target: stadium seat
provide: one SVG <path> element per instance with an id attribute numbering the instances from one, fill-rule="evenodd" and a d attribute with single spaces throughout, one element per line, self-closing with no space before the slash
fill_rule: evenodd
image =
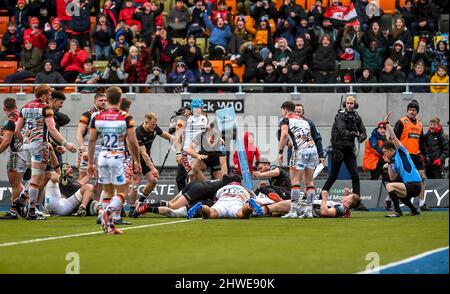
<path id="1" fill-rule="evenodd" d="M 107 67 L 109 62 L 107 61 L 99 60 L 97 61 L 98 60 L 94 61 L 93 66 L 95 68 L 101 72 L 102 73 L 104 72 Z"/>
<path id="2" fill-rule="evenodd" d="M 0 64 L 0 82 L 3 82 L 6 76 L 17 72 L 17 61 L 1 61 Z"/>
<path id="3" fill-rule="evenodd" d="M 93 30 L 96 24 L 96 18 L 95 16 L 91 16 L 90 19 L 90 31 L 93 32 Z"/>
<path id="4" fill-rule="evenodd" d="M 231 9 L 232 15 L 236 15 L 237 5 L 237 1 L 235 0 L 226 0 L 226 3 L 227 7 L 231 7 Z"/>
<path id="5" fill-rule="evenodd" d="M 0 16 L 8 16 L 8 10 L 4 9 L 0 9 Z"/>
<path id="6" fill-rule="evenodd" d="M 395 15 L 395 1 L 380 1 L 380 8 L 385 12 L 383 13 L 387 14 Z"/>
<path id="7" fill-rule="evenodd" d="M 24 87 L 22 87 L 22 93 L 26 93 L 29 94 L 34 92 L 34 87 L 26 86 Z M 20 92 L 20 87 L 18 86 L 13 86 L 15 87 L 11 87 L 11 91 L 9 92 L 14 93 L 20 93 L 21 91 Z"/>
<path id="8" fill-rule="evenodd" d="M 213 70 L 214 70 L 217 75 L 221 76 L 223 71 L 223 60 L 208 60 L 211 62 Z"/>
<path id="9" fill-rule="evenodd" d="M 3 37 L 3 34 L 6 33 L 9 20 L 9 17 L 7 16 L 0 16 L 0 37 Z"/>
<path id="10" fill-rule="evenodd" d="M 337 68 L 339 68 L 343 70 L 350 70 L 352 69 L 357 70 L 361 68 L 361 60 L 351 60 L 349 61 L 345 60 L 341 60 L 343 61 L 336 61 Z"/>
<path id="11" fill-rule="evenodd" d="M 67 93 L 70 94 L 75 92 L 75 87 L 65 87 L 63 90 L 63 92 L 67 94 Z"/>
<path id="12" fill-rule="evenodd" d="M 234 62 L 227 62 L 224 64 L 231 64 L 233 68 L 234 73 L 238 76 L 241 83 L 242 83 L 243 79 L 243 75 L 245 72 L 245 64 L 240 66 L 239 66 Z"/>
<path id="13" fill-rule="evenodd" d="M 196 38 L 197 47 L 198 46 L 199 46 L 203 54 L 206 54 L 207 52 L 208 38 L 200 37 Z"/>
<path id="14" fill-rule="evenodd" d="M 296 4 L 301 6 L 303 9 L 307 9 L 307 0 L 296 0 Z M 310 1 L 312 0 L 308 0 Z M 313 2 L 315 2 L 314 0 Z"/>
<path id="15" fill-rule="evenodd" d="M 349 6 L 351 4 L 352 0 L 340 0 L 340 2 L 341 2 L 343 6 Z M 394 0 L 389 0 L 392 1 Z"/>
<path id="16" fill-rule="evenodd" d="M 0 94 L 6 94 L 10 93 L 10 87 L 0 87 Z"/>

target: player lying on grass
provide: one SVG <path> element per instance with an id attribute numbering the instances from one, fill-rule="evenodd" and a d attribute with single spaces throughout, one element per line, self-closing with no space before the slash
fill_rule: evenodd
<path id="1" fill-rule="evenodd" d="M 73 177 L 73 172 L 71 166 L 65 162 L 61 168 L 57 165 L 58 163 L 55 153 L 52 147 L 50 147 L 50 157 L 52 166 L 54 170 L 50 172 L 50 178 L 45 188 L 45 208 L 51 215 L 66 216 L 70 215 L 75 211 L 77 216 L 97 215 L 97 210 L 98 202 L 93 200 L 93 193 L 94 189 L 93 185 L 89 184 L 90 175 L 86 175 L 77 182 Z"/>
<path id="2" fill-rule="evenodd" d="M 217 202 L 211 207 L 204 205 L 200 202 L 198 202 L 188 211 L 187 218 L 191 219 L 198 213 L 205 219 L 231 218 L 246 219 L 250 217 L 254 211 L 256 215 L 262 215 L 263 212 L 261 206 L 252 197 L 254 193 L 244 188 L 240 182 L 232 182 L 217 191 L 216 196 Z"/>
<path id="3" fill-rule="evenodd" d="M 240 176 L 236 175 L 233 176 L 226 175 L 220 180 L 216 180 L 203 182 L 197 181 L 192 181 L 185 186 L 174 198 L 168 201 L 164 200 L 156 201 L 152 199 L 149 199 L 136 208 L 133 218 L 146 213 L 149 212 L 160 214 L 169 217 L 187 217 L 187 206 L 192 205 L 200 201 L 204 201 L 213 200 L 218 190 L 224 186 L 234 181 L 240 181 L 241 180 Z"/>
<path id="4" fill-rule="evenodd" d="M 384 120 L 390 141 L 383 144 L 382 148 L 384 161 L 388 164 L 388 173 L 390 182 L 386 184 L 386 189 L 391 199 L 394 206 L 394 213 L 385 216 L 388 217 L 398 217 L 402 216 L 399 203 L 399 198 L 411 211 L 410 216 L 420 215 L 420 214 L 410 201 L 411 198 L 419 196 L 422 188 L 422 180 L 419 173 L 412 160 L 409 153 L 396 136 L 393 129 L 388 122 L 392 112 L 389 112 L 386 116 Z"/>
<path id="5" fill-rule="evenodd" d="M 340 202 L 328 201 L 328 191 L 322 191 L 322 200 L 314 200 L 312 207 L 313 208 L 312 212 L 314 217 L 327 217 L 331 218 L 346 217 L 351 217 L 350 209 L 358 206 L 362 202 L 358 194 L 351 193 L 349 189 L 345 189 L 344 195 Z M 267 205 L 262 207 L 263 211 L 263 215 L 268 216 L 278 216 L 283 215 L 289 212 L 291 207 L 291 203 L 290 200 L 283 201 Z M 306 205 L 302 203 L 297 210 L 297 215 L 301 218 L 305 218 L 305 211 Z"/>

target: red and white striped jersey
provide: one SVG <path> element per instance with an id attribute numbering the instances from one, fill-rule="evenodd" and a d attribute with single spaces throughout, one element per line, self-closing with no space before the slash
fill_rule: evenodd
<path id="1" fill-rule="evenodd" d="M 306 149 L 311 148 L 317 148 L 311 134 L 311 131 L 309 123 L 295 114 L 289 114 L 286 118 L 282 119 L 280 123 L 280 129 L 284 125 L 288 125 L 288 137 L 292 144 L 294 150 Z"/>
<path id="2" fill-rule="evenodd" d="M 35 99 L 24 105 L 20 112 L 20 116 L 24 119 L 24 126 L 22 130 L 23 140 L 23 144 L 28 144 L 36 142 L 43 143 L 48 141 L 48 131 L 45 122 L 45 118 L 54 116 L 53 110 L 46 103 L 39 99 Z"/>

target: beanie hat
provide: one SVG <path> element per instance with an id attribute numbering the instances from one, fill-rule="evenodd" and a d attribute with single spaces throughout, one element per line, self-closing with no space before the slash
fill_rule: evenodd
<path id="1" fill-rule="evenodd" d="M 420 107 L 418 101 L 416 100 L 412 100 L 407 106 L 407 110 L 412 109 L 410 108 L 414 109 L 418 110 L 417 111 L 418 114 L 419 112 Z"/>

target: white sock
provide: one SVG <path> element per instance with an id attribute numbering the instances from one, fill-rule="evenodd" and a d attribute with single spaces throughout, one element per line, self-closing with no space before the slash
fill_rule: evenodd
<path id="1" fill-rule="evenodd" d="M 173 210 L 174 209 L 167 208 L 165 215 L 168 217 L 182 218 L 187 217 L 187 208 L 185 207 L 181 207 L 181 208 Z"/>
<path id="2" fill-rule="evenodd" d="M 123 203 L 122 202 L 122 198 L 118 196 L 113 196 L 107 208 L 108 209 L 113 212 L 119 212 L 120 215 L 121 208 Z"/>
<path id="3" fill-rule="evenodd" d="M 419 199 L 419 205 L 422 206 L 425 204 L 425 199 Z"/>

